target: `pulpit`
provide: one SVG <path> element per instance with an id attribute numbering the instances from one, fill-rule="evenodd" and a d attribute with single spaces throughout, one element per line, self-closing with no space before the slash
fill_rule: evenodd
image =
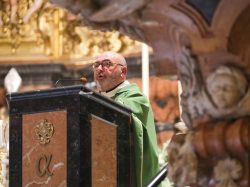
<path id="1" fill-rule="evenodd" d="M 131 110 L 122 106 L 83 86 L 72 86 L 60 88 L 20 93 L 9 94 L 7 97 L 9 109 L 10 121 L 10 138 L 9 157 L 10 161 L 9 172 L 9 187 L 24 186 L 30 187 L 41 186 L 67 186 L 71 187 L 84 186 L 104 187 L 111 186 L 134 186 L 133 167 L 133 149 L 131 121 Z"/>

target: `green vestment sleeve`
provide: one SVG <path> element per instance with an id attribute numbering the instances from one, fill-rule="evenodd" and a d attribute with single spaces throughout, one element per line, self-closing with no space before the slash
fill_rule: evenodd
<path id="1" fill-rule="evenodd" d="M 159 170 L 157 145 L 155 128 L 153 115 L 151 107 L 149 102 L 144 95 L 142 95 L 138 88 L 135 84 L 130 84 L 120 89 L 112 98 L 116 101 L 126 106 L 132 110 L 133 128 L 134 149 L 135 157 L 135 163 L 136 187 L 142 187 L 146 186 L 151 179 L 156 175 Z"/>

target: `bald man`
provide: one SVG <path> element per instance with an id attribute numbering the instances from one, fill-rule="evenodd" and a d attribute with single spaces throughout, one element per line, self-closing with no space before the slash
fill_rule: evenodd
<path id="1" fill-rule="evenodd" d="M 155 127 L 153 115 L 152 110 L 150 104 L 148 100 L 140 91 L 136 84 L 131 84 L 126 80 L 127 70 L 127 64 L 125 58 L 119 54 L 114 52 L 109 51 L 103 53 L 97 57 L 94 63 L 93 62 L 94 79 L 96 83 L 98 91 L 102 94 L 128 107 L 132 110 L 133 127 L 135 163 L 136 186 L 141 187 L 146 186 L 151 179 L 156 175 L 159 170 L 158 161 L 158 156 Z"/>

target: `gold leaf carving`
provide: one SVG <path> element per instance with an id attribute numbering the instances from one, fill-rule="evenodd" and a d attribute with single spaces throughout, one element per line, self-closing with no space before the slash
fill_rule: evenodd
<path id="1" fill-rule="evenodd" d="M 49 143 L 51 139 L 52 135 L 53 137 L 54 129 L 53 124 L 46 119 L 41 121 L 36 125 L 35 130 L 35 132 L 36 136 L 39 141 L 40 144 L 44 145 Z"/>

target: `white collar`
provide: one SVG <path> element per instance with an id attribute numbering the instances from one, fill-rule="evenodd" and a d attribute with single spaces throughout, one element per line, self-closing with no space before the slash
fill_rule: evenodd
<path id="1" fill-rule="evenodd" d="M 108 92 L 100 92 L 101 94 L 105 96 L 110 98 L 114 96 L 118 90 L 130 84 L 129 81 L 125 80 L 125 81 L 114 89 Z"/>

